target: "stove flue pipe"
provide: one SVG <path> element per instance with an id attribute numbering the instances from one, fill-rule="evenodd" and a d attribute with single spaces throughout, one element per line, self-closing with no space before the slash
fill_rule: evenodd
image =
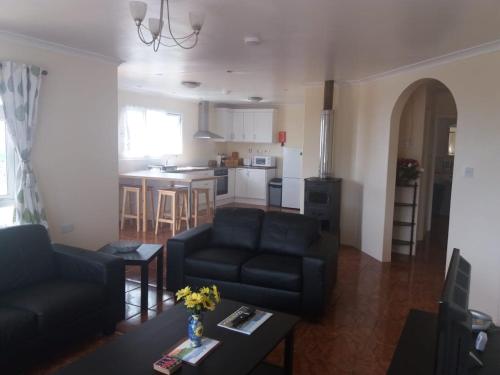
<path id="1" fill-rule="evenodd" d="M 321 121 L 320 138 L 320 153 L 319 176 L 321 178 L 326 178 L 333 177 L 333 171 L 332 173 L 333 165 L 332 155 L 333 143 L 333 131 L 334 127 L 333 118 L 333 104 L 334 82 L 333 80 L 325 81 L 324 94 L 324 107 L 320 117 Z"/>

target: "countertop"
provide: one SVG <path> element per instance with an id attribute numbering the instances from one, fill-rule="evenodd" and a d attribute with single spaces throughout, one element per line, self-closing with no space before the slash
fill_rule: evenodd
<path id="1" fill-rule="evenodd" d="M 235 168 L 254 169 L 261 169 L 266 170 L 277 169 L 276 165 L 272 167 L 250 166 L 246 166 L 240 165 L 236 167 L 220 167 L 198 166 L 192 167 L 197 169 L 187 170 L 186 170 L 167 172 L 170 173 L 178 174 L 180 173 L 185 174 L 193 172 L 212 170 L 214 170 L 220 168 L 237 169 Z M 189 167 L 180 167 L 183 168 L 191 168 Z M 166 172 L 161 172 L 164 173 L 168 173 Z"/>

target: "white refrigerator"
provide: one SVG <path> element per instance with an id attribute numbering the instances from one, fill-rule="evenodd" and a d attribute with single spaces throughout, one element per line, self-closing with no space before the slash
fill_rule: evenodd
<path id="1" fill-rule="evenodd" d="M 300 200 L 302 184 L 302 149 L 284 147 L 283 152 L 283 171 L 282 194 L 282 207 L 300 209 Z"/>

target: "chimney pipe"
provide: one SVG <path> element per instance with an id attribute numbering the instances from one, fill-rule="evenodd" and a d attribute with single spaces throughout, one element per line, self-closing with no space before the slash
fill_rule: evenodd
<path id="1" fill-rule="evenodd" d="M 333 136 L 333 104 L 334 82 L 333 80 L 325 81 L 324 94 L 324 108 L 321 113 L 320 146 L 320 153 L 319 176 L 321 178 L 328 178 L 333 177 L 332 168 L 333 161 L 332 158 Z"/>

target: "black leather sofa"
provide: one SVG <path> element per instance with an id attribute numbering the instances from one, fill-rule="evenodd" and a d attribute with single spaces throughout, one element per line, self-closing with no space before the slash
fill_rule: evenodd
<path id="1" fill-rule="evenodd" d="M 45 350 L 56 344 L 65 343 L 85 334 L 103 332 L 108 334 L 114 331 L 116 323 L 124 318 L 125 306 L 124 295 L 124 263 L 121 259 L 104 254 L 62 245 L 52 245 L 46 229 L 39 225 L 24 225 L 0 230 L 0 372 L 5 371 L 13 372 L 40 350 Z"/>
<path id="2" fill-rule="evenodd" d="M 203 225 L 182 233 L 170 239 L 167 245 L 167 289 L 175 291 L 187 285 L 195 287 L 214 284 L 220 288 L 223 297 L 274 309 L 297 313 L 308 316 L 316 316 L 322 313 L 336 279 L 337 267 L 338 241 L 336 237 L 327 233 L 321 233 L 318 220 L 297 214 L 277 212 L 266 212 L 257 209 L 239 208 L 222 208 L 217 210 L 213 224 Z"/>

